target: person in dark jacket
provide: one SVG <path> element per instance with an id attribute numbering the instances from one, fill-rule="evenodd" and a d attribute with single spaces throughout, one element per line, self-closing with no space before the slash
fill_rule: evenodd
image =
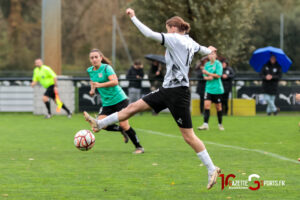
<path id="1" fill-rule="evenodd" d="M 205 90 L 206 80 L 204 80 L 203 73 L 204 66 L 207 61 L 208 61 L 208 56 L 204 57 L 200 60 L 197 63 L 195 68 L 196 72 L 196 77 L 197 75 L 198 82 L 196 90 L 197 94 L 199 94 L 200 98 L 200 113 L 203 114 L 204 110 L 204 96 Z"/>
<path id="2" fill-rule="evenodd" d="M 225 59 L 223 59 L 221 60 L 223 68 L 223 73 L 221 78 L 224 89 L 224 93 L 222 96 L 222 105 L 223 115 L 227 115 L 228 113 L 228 104 L 229 94 L 231 93 L 232 89 L 232 82 L 235 75 L 235 73 L 233 69 L 229 66 L 228 65 L 228 61 Z"/>
<path id="3" fill-rule="evenodd" d="M 127 73 L 126 78 L 129 79 L 129 86 L 128 91 L 129 103 L 132 103 L 140 99 L 141 97 L 141 82 L 144 76 L 143 65 L 141 61 L 140 60 L 136 60 L 134 63 L 134 65 L 129 69 Z"/>
<path id="4" fill-rule="evenodd" d="M 282 75 L 282 71 L 281 68 L 277 62 L 276 57 L 272 55 L 269 62 L 263 66 L 262 70 L 261 70 L 260 74 L 263 80 L 262 87 L 263 87 L 264 99 L 265 99 L 267 103 L 267 107 L 266 111 L 268 115 L 274 114 L 275 115 L 278 113 L 279 109 L 278 110 L 275 104 L 275 98 L 277 93 L 278 87 L 278 83 Z"/>
<path id="5" fill-rule="evenodd" d="M 156 61 L 152 61 L 148 76 L 149 76 L 149 78 L 151 86 L 151 91 L 153 91 L 157 89 L 162 86 L 163 79 L 164 77 L 162 65 L 160 62 Z"/>

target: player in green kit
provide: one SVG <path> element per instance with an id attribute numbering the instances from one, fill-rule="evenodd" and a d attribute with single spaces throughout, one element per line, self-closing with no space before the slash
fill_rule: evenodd
<path id="1" fill-rule="evenodd" d="M 208 57 L 210 61 L 206 63 L 203 72 L 205 81 L 206 79 L 206 83 L 204 99 L 204 122 L 202 126 L 198 127 L 198 130 L 208 130 L 209 128 L 208 121 L 209 121 L 211 102 L 215 103 L 216 107 L 219 125 L 219 130 L 224 130 L 224 128 L 222 124 L 222 94 L 224 93 L 224 89 L 222 84 L 221 77 L 223 72 L 223 68 L 221 62 L 216 59 L 217 55 L 216 51 L 208 55 Z"/>
<path id="2" fill-rule="evenodd" d="M 87 71 L 90 77 L 91 81 L 90 83 L 91 85 L 90 95 L 94 95 L 96 87 L 100 94 L 102 102 L 102 107 L 99 113 L 98 119 L 102 119 L 111 114 L 119 111 L 128 106 L 129 102 L 127 97 L 122 88 L 118 84 L 118 80 L 117 76 L 112 68 L 109 60 L 103 55 L 101 51 L 97 49 L 93 49 L 90 53 L 89 57 L 91 62 L 92 66 L 87 69 Z M 144 150 L 139 141 L 133 128 L 129 124 L 128 120 L 120 122 L 120 126 L 113 124 L 106 127 L 105 130 L 110 131 L 118 131 L 122 133 L 124 137 L 125 143 L 127 143 L 129 137 L 136 149 L 133 153 L 137 154 L 144 153 Z"/>
<path id="3" fill-rule="evenodd" d="M 33 72 L 33 76 L 31 86 L 34 87 L 37 83 L 38 81 L 45 89 L 46 87 L 46 91 L 43 96 L 43 102 L 45 103 L 48 113 L 45 117 L 45 118 L 49 118 L 52 116 L 51 113 L 49 98 L 52 98 L 57 105 L 57 112 L 59 112 L 61 107 L 62 108 L 67 112 L 67 116 L 71 119 L 72 114 L 69 109 L 65 106 L 63 102 L 61 102 L 58 96 L 57 81 L 56 75 L 54 71 L 48 66 L 44 65 L 42 59 L 39 58 L 35 60 L 35 66 L 36 66 Z"/>

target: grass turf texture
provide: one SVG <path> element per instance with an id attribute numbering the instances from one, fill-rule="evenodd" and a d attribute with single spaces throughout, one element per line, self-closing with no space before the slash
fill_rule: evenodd
<path id="1" fill-rule="evenodd" d="M 169 114 L 162 114 L 158 116 L 152 116 L 147 113 L 133 117 L 130 121 L 131 125 L 136 129 L 141 142 L 147 152 L 142 155 L 135 155 L 131 153 L 134 149 L 132 143 L 124 144 L 120 133 L 102 131 L 96 134 L 96 144 L 89 152 L 82 152 L 76 149 L 73 144 L 73 138 L 76 132 L 81 129 L 90 129 L 81 114 L 75 114 L 71 120 L 63 116 L 55 116 L 50 119 L 45 119 L 41 116 L 36 116 L 29 114 L 16 114 L 0 113 L 0 120 L 0 171 L 0 199 L 128 199 L 132 200 L 139 199 L 242 199 L 300 199 L 300 164 L 283 160 L 261 153 L 218 146 L 209 142 L 243 147 L 249 149 L 257 149 L 278 154 L 296 161 L 300 155 L 299 148 L 300 134 L 298 125 L 299 117 L 295 116 L 283 116 L 269 117 L 265 116 L 247 117 L 224 117 L 225 132 L 220 132 L 217 128 L 217 120 L 214 116 L 210 118 L 210 131 L 200 132 L 195 129 L 196 133 L 202 140 L 207 141 L 206 147 L 216 165 L 222 168 L 225 175 L 232 173 L 236 175 L 235 180 L 246 180 L 250 174 L 257 174 L 261 176 L 261 180 L 285 180 L 285 187 L 271 187 L 263 186 L 258 191 L 244 190 L 233 190 L 226 188 L 221 191 L 221 177 L 213 189 L 206 191 L 207 173 L 205 166 L 200 166 L 201 162 L 190 147 L 182 139 L 178 128 Z M 194 129 L 203 122 L 202 117 L 193 117 Z M 174 137 L 152 134 L 148 131 L 154 131 L 170 135 Z"/>

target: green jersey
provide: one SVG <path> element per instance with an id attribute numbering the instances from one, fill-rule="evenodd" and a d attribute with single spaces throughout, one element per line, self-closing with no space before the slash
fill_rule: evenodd
<path id="1" fill-rule="evenodd" d="M 36 67 L 33 72 L 33 76 L 32 80 L 35 82 L 40 82 L 40 83 L 44 88 L 48 88 L 49 86 L 54 85 L 54 78 L 56 78 L 56 74 L 55 73 L 49 66 L 43 65 L 40 67 Z"/>
<path id="2" fill-rule="evenodd" d="M 214 78 L 211 80 L 207 80 L 206 83 L 205 92 L 211 94 L 223 94 L 224 92 L 223 83 L 222 85 L 221 77 L 219 78 Z M 215 60 L 215 61 L 212 65 L 210 61 L 205 64 L 204 70 L 205 70 L 210 73 L 216 74 L 222 77 L 223 69 L 221 62 L 217 60 Z M 208 75 L 203 75 L 206 76 Z"/>
<path id="3" fill-rule="evenodd" d="M 109 87 L 97 88 L 97 89 L 100 94 L 103 106 L 109 106 L 114 105 L 128 98 L 127 97 L 127 96 L 119 85 L 115 85 L 117 86 Z M 113 69 L 110 65 L 105 64 L 101 64 L 101 65 L 98 70 L 94 70 L 94 66 L 88 67 L 87 71 L 90 77 L 91 81 L 96 82 L 102 83 L 107 82 L 109 81 L 108 77 L 111 75 L 115 75 L 115 73 Z"/>

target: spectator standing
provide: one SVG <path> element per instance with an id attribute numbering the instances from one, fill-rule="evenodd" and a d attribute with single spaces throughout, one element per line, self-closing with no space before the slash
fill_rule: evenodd
<path id="1" fill-rule="evenodd" d="M 232 82 L 235 75 L 235 73 L 233 69 L 229 66 L 228 61 L 229 60 L 223 59 L 221 60 L 223 69 L 223 73 L 221 78 L 224 89 L 224 93 L 222 96 L 222 107 L 223 115 L 227 115 L 228 113 L 228 104 L 229 94 L 231 93 L 232 89 Z"/>
<path id="2" fill-rule="evenodd" d="M 195 69 L 196 70 L 196 74 L 198 81 L 196 91 L 199 94 L 200 98 L 200 113 L 203 114 L 204 110 L 204 97 L 206 81 L 203 76 L 203 71 L 205 63 L 208 61 L 208 57 L 206 56 L 197 62 Z"/>
<path id="3" fill-rule="evenodd" d="M 159 88 L 162 84 L 164 76 L 163 75 L 161 63 L 157 61 L 152 61 L 151 66 L 149 72 L 149 78 L 151 86 L 151 91 L 153 91 Z"/>
<path id="4" fill-rule="evenodd" d="M 279 111 L 275 104 L 275 99 L 278 89 L 278 83 L 282 75 L 282 71 L 280 66 L 277 62 L 276 56 L 272 55 L 269 60 L 263 67 L 260 73 L 261 76 L 263 80 L 262 86 L 264 95 L 264 99 L 266 100 L 267 104 L 266 112 L 269 117 L 272 113 L 276 116 Z"/>
<path id="5" fill-rule="evenodd" d="M 129 79 L 129 86 L 128 91 L 129 103 L 132 103 L 136 101 L 141 98 L 141 82 L 144 76 L 143 65 L 141 61 L 140 60 L 136 60 L 134 63 L 134 65 L 129 69 L 127 73 L 126 78 Z"/>

